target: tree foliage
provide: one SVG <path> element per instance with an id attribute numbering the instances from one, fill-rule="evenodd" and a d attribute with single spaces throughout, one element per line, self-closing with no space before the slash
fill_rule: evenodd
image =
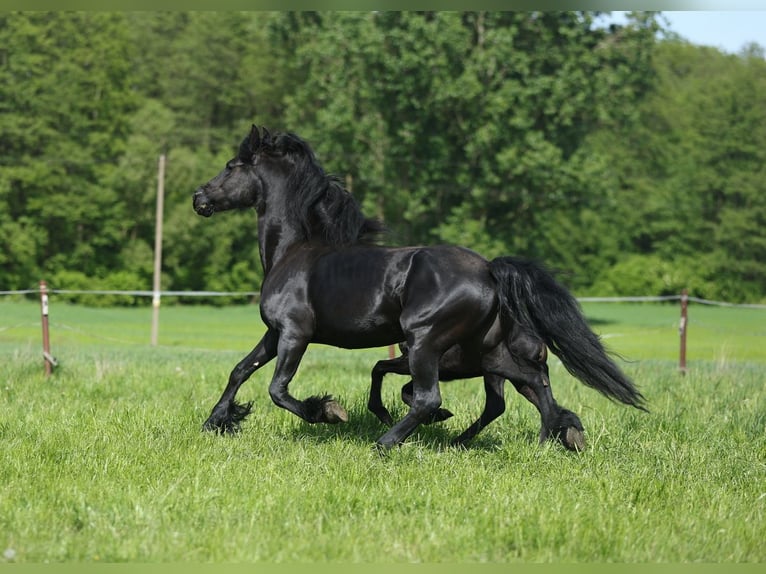
<path id="1" fill-rule="evenodd" d="M 661 261 L 665 267 L 672 267 L 679 280 L 699 296 L 734 301 L 759 301 L 766 295 L 766 237 L 763 232 L 766 215 L 766 140 L 766 62 L 759 52 L 747 51 L 740 55 L 726 55 L 716 50 L 678 42 L 669 42 L 658 45 L 654 62 L 657 75 L 655 90 L 640 105 L 640 121 L 617 130 L 594 134 L 591 149 L 596 153 L 610 153 L 614 163 L 606 176 L 609 187 L 618 191 L 620 199 L 609 216 L 621 249 L 618 255 L 628 252 L 639 256 L 635 261 Z M 614 265 L 595 285 L 619 284 L 620 269 L 615 258 Z M 659 265 L 645 270 L 660 273 Z"/>
<path id="2" fill-rule="evenodd" d="M 657 36 L 661 28 L 656 13 L 633 13 L 625 26 L 603 26 L 597 13 L 583 12 L 246 12 L 26 12 L 0 14 L 0 289 L 28 288 L 45 276 L 54 287 L 150 288 L 158 155 L 167 155 L 163 287 L 173 289 L 255 290 L 261 279 L 253 213 L 203 220 L 192 214 L 190 196 L 195 188 L 216 173 L 252 122 L 299 133 L 311 143 L 327 169 L 340 175 L 368 213 L 382 217 L 391 230 L 391 243 L 459 242 L 490 257 L 510 253 L 535 257 L 564 272 L 562 278 L 577 291 L 604 294 L 660 294 L 688 286 L 696 295 L 738 301 L 759 301 L 766 297 L 765 189 L 766 69 L 762 47 L 751 45 L 735 56 Z M 140 303 L 131 297 L 109 303 Z"/>

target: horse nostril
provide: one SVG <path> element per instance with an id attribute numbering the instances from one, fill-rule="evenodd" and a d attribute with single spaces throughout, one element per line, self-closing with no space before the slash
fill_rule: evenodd
<path id="1" fill-rule="evenodd" d="M 207 204 L 207 201 L 205 197 L 202 192 L 199 191 L 194 194 L 193 199 L 193 204 L 195 208 L 202 206 Z"/>
<path id="2" fill-rule="evenodd" d="M 197 214 L 207 217 L 211 216 L 214 211 L 214 207 L 213 203 L 209 201 L 201 191 L 194 193 L 193 200 L 193 208 Z"/>

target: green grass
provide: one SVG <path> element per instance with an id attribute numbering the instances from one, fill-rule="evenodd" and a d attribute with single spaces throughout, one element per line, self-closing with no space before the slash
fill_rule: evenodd
<path id="1" fill-rule="evenodd" d="M 235 363 L 253 346 L 263 331 L 256 307 L 208 308 L 168 307 L 161 310 L 160 347 L 148 346 L 151 309 L 90 309 L 51 303 L 52 352 L 62 363 L 50 379 L 43 378 L 38 306 L 30 302 L 0 301 L 0 497 L 0 561 L 132 561 L 546 561 L 664 562 L 669 561 L 763 561 L 766 557 L 766 350 L 762 344 L 766 315 L 763 311 L 694 307 L 690 308 L 689 373 L 683 378 L 677 371 L 678 307 L 669 305 L 586 304 L 586 313 L 609 345 L 632 361 L 623 365 L 650 401 L 650 415 L 612 403 L 571 378 L 555 360 L 550 362 L 556 399 L 579 414 L 587 431 L 588 450 L 575 455 L 554 444 L 536 445 L 539 418 L 533 406 L 508 388 L 508 411 L 463 450 L 447 446 L 481 411 L 484 397 L 479 380 L 443 384 L 443 401 L 457 416 L 441 424 L 422 428 L 403 446 L 380 458 L 371 446 L 384 429 L 365 408 L 370 368 L 387 350 L 344 351 L 320 346 L 311 347 L 291 388 L 298 397 L 330 391 L 349 409 L 350 422 L 339 426 L 309 425 L 271 404 L 266 389 L 272 366 L 257 372 L 239 393 L 242 400 L 254 400 L 254 412 L 236 437 L 220 437 L 199 431 Z M 384 386 L 384 398 L 397 417 L 405 413 L 397 394 L 405 379 L 391 375 Z"/>

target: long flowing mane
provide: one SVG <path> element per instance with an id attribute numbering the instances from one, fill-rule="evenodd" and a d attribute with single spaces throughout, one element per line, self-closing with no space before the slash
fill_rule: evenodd
<path id="1" fill-rule="evenodd" d="M 266 147 L 281 155 L 289 156 L 293 166 L 288 182 L 290 193 L 287 206 L 305 232 L 307 240 L 319 240 L 333 246 L 342 246 L 370 242 L 385 229 L 382 222 L 374 218 L 368 218 L 363 214 L 357 201 L 345 188 L 339 178 L 325 172 L 308 143 L 293 133 L 281 133 L 276 135 Z"/>

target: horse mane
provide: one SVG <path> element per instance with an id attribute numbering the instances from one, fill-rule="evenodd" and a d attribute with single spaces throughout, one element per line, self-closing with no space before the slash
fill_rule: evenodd
<path id="1" fill-rule="evenodd" d="M 290 158 L 293 167 L 287 182 L 290 193 L 287 207 L 303 229 L 307 240 L 320 240 L 332 246 L 340 246 L 372 242 L 377 235 L 384 231 L 384 226 L 378 219 L 366 217 L 362 212 L 357 200 L 347 191 L 338 177 L 325 172 L 308 144 L 294 133 L 279 133 L 263 144 L 264 148 Z"/>

